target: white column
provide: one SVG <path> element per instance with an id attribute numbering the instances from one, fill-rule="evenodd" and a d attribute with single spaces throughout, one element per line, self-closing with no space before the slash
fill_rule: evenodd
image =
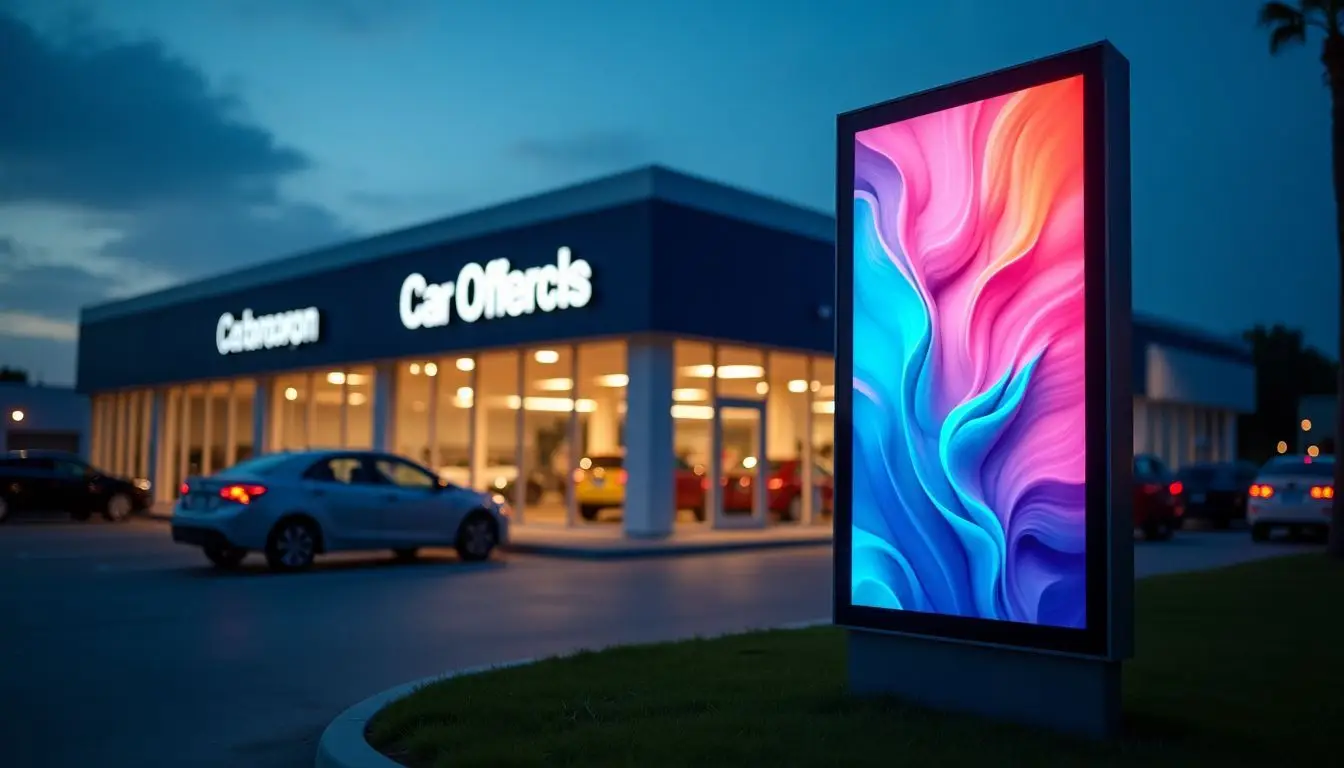
<path id="1" fill-rule="evenodd" d="M 674 433 L 671 412 L 674 375 L 674 349 L 670 339 L 636 339 L 627 343 L 627 420 L 625 465 L 628 470 L 623 526 L 627 537 L 661 537 L 671 534 L 675 518 L 674 451 Z"/>
<path id="2" fill-rule="evenodd" d="M 278 422 L 280 409 L 275 408 L 274 380 L 269 377 L 259 377 L 255 380 L 252 414 L 252 452 L 253 456 L 273 451 L 276 445 L 271 429 L 272 425 Z"/>
<path id="3" fill-rule="evenodd" d="M 238 388 L 238 379 L 230 379 L 225 412 L 225 427 L 223 460 L 225 468 L 233 466 L 237 461 L 237 445 L 238 439 L 237 434 Z"/>
<path id="4" fill-rule="evenodd" d="M 391 364 L 376 365 L 373 385 L 372 444 L 373 450 L 394 451 L 396 446 L 396 389 L 396 368 Z M 414 460 L 419 461 L 421 457 L 415 455 Z M 433 379 L 429 379 L 432 388 L 434 384 Z"/>
<path id="5" fill-rule="evenodd" d="M 525 407 L 526 383 L 526 368 L 527 354 L 525 349 L 518 354 L 514 389 L 519 399 L 519 406 L 515 413 L 515 449 L 514 464 L 517 469 L 517 478 L 514 484 L 514 497 L 513 501 L 516 519 L 520 523 L 524 522 L 526 514 L 526 479 L 529 475 L 526 446 L 526 411 Z"/>
<path id="6" fill-rule="evenodd" d="M 486 480 L 488 449 L 488 408 L 485 402 L 487 396 L 480 391 L 481 377 L 478 359 L 477 365 L 470 373 L 470 387 L 472 394 L 469 417 L 469 451 L 470 483 L 472 488 L 481 490 Z"/>
<path id="7" fill-rule="evenodd" d="M 156 501 L 165 500 L 170 497 L 162 494 L 161 480 L 164 476 L 161 470 L 161 452 L 160 440 L 162 415 L 164 411 L 164 400 L 166 395 L 163 390 L 154 389 L 145 391 L 145 423 L 142 435 L 142 451 L 144 467 L 144 478 L 151 483 L 151 498 Z"/>
<path id="8" fill-rule="evenodd" d="M 183 482 L 189 475 L 189 455 L 192 413 L 191 404 L 191 395 L 187 388 L 183 387 L 180 405 L 180 413 L 178 426 L 179 432 L 178 459 L 174 481 L 175 486 Z"/>
<path id="9" fill-rule="evenodd" d="M 212 452 L 214 437 L 214 401 L 211 383 L 207 383 L 203 392 L 202 405 L 203 426 L 200 471 L 203 476 L 209 476 L 214 471 Z"/>
<path id="10" fill-rule="evenodd" d="M 1135 397 L 1133 407 L 1133 453 L 1138 454 L 1146 453 L 1149 437 L 1148 431 L 1149 427 L 1147 408 L 1147 403 L 1142 397 Z"/>
<path id="11" fill-rule="evenodd" d="M 814 447 L 815 413 L 814 409 L 815 395 L 812 386 L 815 375 L 815 356 L 808 355 L 805 376 L 807 383 L 803 405 L 804 411 L 803 425 L 804 436 L 801 460 L 802 482 L 801 492 L 802 496 L 801 523 L 805 525 L 812 525 L 820 515 L 819 490 L 816 486 L 815 451 Z"/>

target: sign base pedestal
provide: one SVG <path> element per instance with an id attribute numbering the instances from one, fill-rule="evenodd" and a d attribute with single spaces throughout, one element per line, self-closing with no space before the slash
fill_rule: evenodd
<path id="1" fill-rule="evenodd" d="M 847 629 L 849 691 L 855 695 L 892 696 L 930 708 L 971 714 L 1099 739 L 1117 737 L 1121 728 L 1121 662 L 1054 655 Z"/>

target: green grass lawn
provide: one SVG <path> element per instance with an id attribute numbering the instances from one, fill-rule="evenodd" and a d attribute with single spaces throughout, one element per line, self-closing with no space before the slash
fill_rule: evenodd
<path id="1" fill-rule="evenodd" d="M 1124 681 L 1128 736 L 1114 744 L 1095 744 L 1029 729 L 925 711 L 890 700 L 862 700 L 846 696 L 843 636 L 834 628 L 770 632 L 589 653 L 437 683 L 389 706 L 370 723 L 369 742 L 394 759 L 411 766 L 487 766 L 572 765 L 718 768 L 722 766 L 975 766 L 1297 766 L 1338 764 L 1344 721 L 1344 566 L 1312 554 L 1248 564 L 1211 572 L 1151 578 L 1138 583 L 1137 658 L 1126 666 Z"/>

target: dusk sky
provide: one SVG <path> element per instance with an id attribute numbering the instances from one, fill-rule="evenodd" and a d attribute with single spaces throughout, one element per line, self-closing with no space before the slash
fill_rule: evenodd
<path id="1" fill-rule="evenodd" d="M 1256 16 L 1259 0 L 828 0 L 104 0 L 0 0 L 0 365 L 22 366 L 49 383 L 73 383 L 78 308 L 191 280 L 328 243 L 423 221 L 653 162 L 828 211 L 832 208 L 834 114 L 1107 37 L 1131 59 L 1133 100 L 1134 298 L 1136 309 L 1232 335 L 1259 321 L 1304 327 L 1310 343 L 1334 350 L 1338 280 L 1329 167 L 1328 95 L 1320 76 L 1319 42 L 1271 60 Z"/>

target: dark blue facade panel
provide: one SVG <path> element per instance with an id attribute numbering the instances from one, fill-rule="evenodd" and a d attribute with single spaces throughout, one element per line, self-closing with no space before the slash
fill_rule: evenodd
<path id="1" fill-rule="evenodd" d="M 650 202 L 641 202 L 515 230 L 437 246 L 170 307 L 125 315 L 81 326 L 78 350 L 78 388 L 84 392 L 341 365 L 384 359 L 645 331 L 650 328 Z M 427 284 L 456 283 L 468 264 L 478 264 L 490 273 L 489 262 L 508 258 L 511 268 L 542 276 L 509 295 L 526 296 L 511 315 L 501 306 L 497 317 L 474 297 L 469 304 L 484 314 L 466 323 L 449 297 L 439 306 L 448 307 L 447 323 L 432 307 L 421 307 L 433 292 L 418 291 L 411 298 L 412 315 L 430 327 L 408 329 L 403 320 L 400 295 L 408 275 L 420 273 Z M 216 341 L 224 312 L 240 319 L 245 309 L 256 318 L 288 313 L 280 322 L 252 323 L 227 335 L 230 354 L 221 354 Z M 582 281 L 568 280 L 562 271 L 567 258 L 571 278 L 584 260 L 591 296 L 584 296 Z M 321 325 L 315 341 L 300 309 L 317 308 Z M 584 306 L 556 306 L 585 299 Z"/>
<path id="2" fill-rule="evenodd" d="M 653 322 L 657 331 L 828 353 L 834 349 L 834 244 L 664 202 L 656 202 L 653 215 Z"/>

